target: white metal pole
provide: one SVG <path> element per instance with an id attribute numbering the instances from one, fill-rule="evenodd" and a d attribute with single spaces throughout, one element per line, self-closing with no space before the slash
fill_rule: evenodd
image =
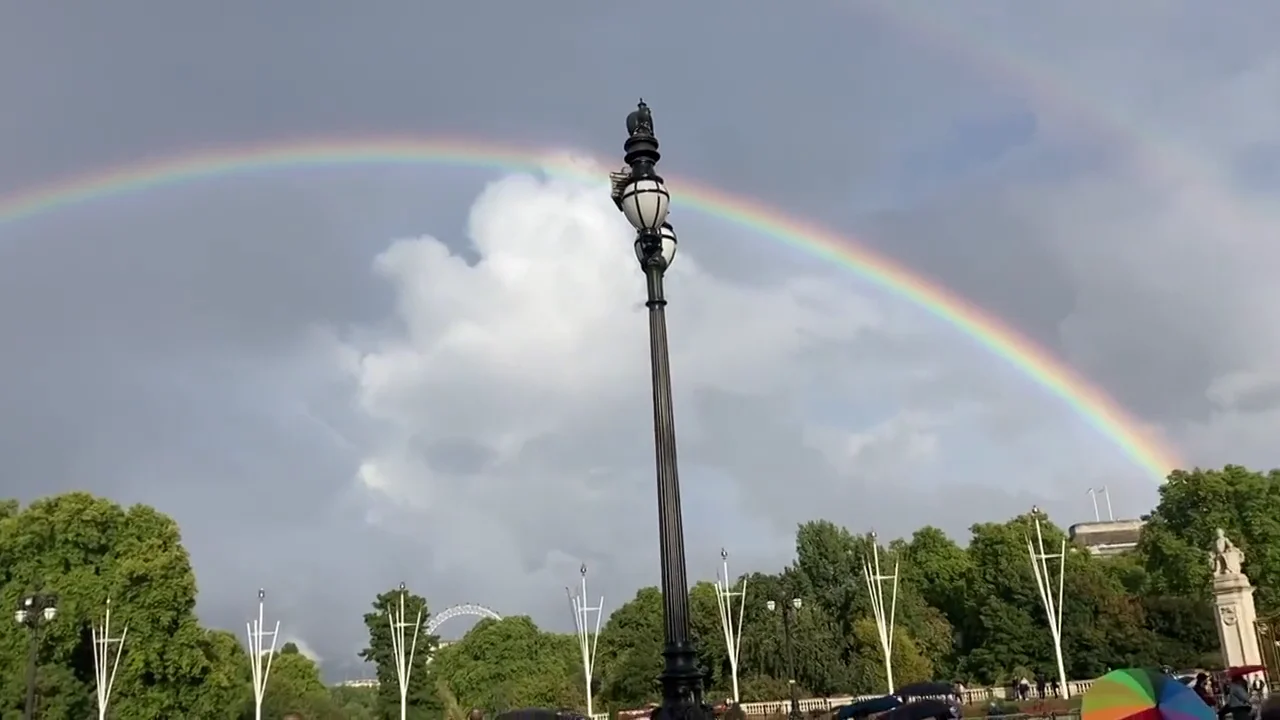
<path id="1" fill-rule="evenodd" d="M 1098 503 L 1098 490 L 1092 487 L 1088 489 L 1087 494 L 1090 496 L 1095 514 L 1095 522 L 1100 522 L 1100 515 Z"/>
<path id="2" fill-rule="evenodd" d="M 888 694 L 894 693 L 894 683 L 892 669 L 892 653 L 896 612 L 896 599 L 898 580 L 898 563 L 895 559 L 894 572 L 890 575 L 882 574 L 879 556 L 877 534 L 873 531 L 869 535 L 872 545 L 872 561 L 864 560 L 864 573 L 870 597 L 874 618 L 876 623 L 884 657 Z M 888 614 L 885 611 L 883 584 L 885 580 L 893 580 Z"/>
<path id="3" fill-rule="evenodd" d="M 570 602 L 574 615 L 574 620 L 583 666 L 587 712 L 588 717 L 593 716 L 593 701 L 592 684 L 598 638 L 601 623 L 604 598 L 601 596 L 597 605 L 591 606 L 587 599 L 587 568 L 584 563 L 580 569 L 580 595 L 574 596 L 566 587 L 566 593 L 570 595 Z M 590 621 L 590 613 L 595 613 L 594 627 Z"/>
<path id="4" fill-rule="evenodd" d="M 1063 698 L 1069 698 L 1070 694 L 1062 650 L 1062 608 L 1064 593 L 1066 542 L 1064 538 L 1058 554 L 1050 554 L 1045 552 L 1040 522 L 1040 510 L 1033 506 L 1032 515 L 1037 537 L 1035 546 L 1028 537 L 1027 544 L 1037 585 L 1046 613 L 1054 647 Z M 1058 593 L 1055 601 L 1048 561 L 1054 559 L 1059 561 Z"/>
<path id="5" fill-rule="evenodd" d="M 279 632 L 279 621 L 276 622 L 273 631 L 265 631 L 264 620 L 265 590 L 260 589 L 258 593 L 258 616 L 256 620 L 247 622 L 247 630 L 255 706 L 255 720 L 261 720 L 263 700 Z M 264 639 L 268 635 L 271 641 L 269 647 L 264 647 Z M 265 666 L 263 660 L 264 654 L 266 657 Z"/>
<path id="6" fill-rule="evenodd" d="M 91 635 L 94 659 L 96 691 L 99 720 L 105 720 L 116 673 L 118 669 L 128 629 L 127 623 L 118 638 L 111 636 L 111 601 L 108 597 L 103 622 L 100 626 L 96 625 L 91 628 Z M 116 646 L 114 656 L 110 653 L 112 645 Z"/>
<path id="7" fill-rule="evenodd" d="M 407 592 L 405 583 L 399 585 L 398 614 L 395 606 L 388 607 L 388 616 L 391 633 L 392 652 L 395 662 L 400 695 L 400 719 L 407 720 L 407 696 L 412 672 L 417 640 L 420 634 L 423 608 L 419 607 L 414 622 L 407 622 L 405 603 Z M 406 630 L 412 628 L 412 633 L 406 648 Z"/>
<path id="8" fill-rule="evenodd" d="M 746 578 L 742 577 L 741 590 L 733 591 L 727 563 L 728 552 L 722 548 L 721 552 L 722 562 L 722 576 L 717 579 L 716 586 L 719 615 L 731 670 L 733 704 L 740 704 L 740 697 L 738 673 L 741 637 L 741 628 L 744 616 L 745 602 Z M 735 597 L 738 599 L 738 611 L 736 623 L 734 619 L 733 606 Z"/>
<path id="9" fill-rule="evenodd" d="M 1115 518 L 1114 517 L 1111 501 L 1109 493 L 1109 489 L 1106 485 L 1101 488 L 1101 492 L 1105 497 L 1109 521 L 1114 522 Z"/>

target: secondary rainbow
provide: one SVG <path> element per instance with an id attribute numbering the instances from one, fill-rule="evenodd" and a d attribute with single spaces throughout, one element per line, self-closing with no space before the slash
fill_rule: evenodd
<path id="1" fill-rule="evenodd" d="M 674 203 L 726 220 L 849 270 L 867 282 L 907 300 L 965 334 L 1059 398 L 1159 482 L 1180 463 L 1175 453 L 1103 391 L 1027 338 L 939 284 L 835 232 L 790 217 L 755 200 L 685 180 L 669 178 Z M 129 165 L 83 175 L 0 198 L 0 226 L 85 203 L 215 177 L 291 169 L 386 165 L 447 165 L 536 172 L 604 183 L 604 179 L 568 155 L 473 140 L 404 137 L 365 139 L 323 139 L 226 148 L 142 160 Z"/>

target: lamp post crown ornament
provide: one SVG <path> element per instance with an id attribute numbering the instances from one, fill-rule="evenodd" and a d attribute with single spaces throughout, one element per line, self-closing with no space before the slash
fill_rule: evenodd
<path id="1" fill-rule="evenodd" d="M 720 554 L 722 558 L 722 560 L 727 560 L 728 554 L 726 549 L 722 548 Z"/>
<path id="2" fill-rule="evenodd" d="M 626 121 L 627 132 L 633 137 L 646 135 L 652 136 L 654 132 L 652 113 L 646 103 L 641 98 L 638 103 L 637 109 L 628 115 Z"/>
<path id="3" fill-rule="evenodd" d="M 580 574 L 584 576 L 587 574 L 587 567 L 584 562 L 580 568 Z"/>

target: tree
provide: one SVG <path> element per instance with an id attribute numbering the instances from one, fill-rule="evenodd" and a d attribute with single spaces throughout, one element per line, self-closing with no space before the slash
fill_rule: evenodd
<path id="1" fill-rule="evenodd" d="M 655 587 L 647 587 L 639 590 L 634 598 L 613 612 L 602 629 L 598 646 L 598 660 L 602 673 L 601 697 L 613 709 L 638 707 L 658 699 L 656 679 L 662 668 L 663 620 L 663 605 L 661 592 Z"/>
<path id="2" fill-rule="evenodd" d="M 377 697 L 377 692 L 374 688 L 339 686 L 330 687 L 330 696 L 339 716 L 348 720 L 372 720 L 375 716 Z"/>
<path id="3" fill-rule="evenodd" d="M 1208 599 L 1210 583 L 1209 553 L 1218 527 L 1224 529 L 1229 537 L 1246 555 L 1245 571 L 1257 589 L 1255 597 L 1262 615 L 1280 610 L 1280 470 L 1264 474 L 1229 464 L 1221 470 L 1174 471 L 1160 490 L 1160 500 L 1144 528 L 1137 551 L 1151 577 L 1153 591 L 1161 595 Z"/>
<path id="4" fill-rule="evenodd" d="M 883 654 L 876 625 L 871 618 L 861 618 L 854 623 L 852 640 L 855 650 L 850 674 L 853 684 L 850 688 L 851 694 L 872 694 L 885 692 L 886 686 L 883 663 Z M 933 663 L 925 656 L 909 633 L 900 628 L 895 634 L 893 649 L 893 665 L 896 688 L 912 683 L 934 680 Z"/>
<path id="5" fill-rule="evenodd" d="M 918 590 L 925 603 L 941 612 L 950 624 L 957 627 L 963 623 L 965 612 L 966 582 L 972 567 L 972 561 L 968 552 L 937 528 L 928 526 L 915 531 L 909 542 L 901 547 L 902 558 L 901 573 L 903 582 Z"/>
<path id="6" fill-rule="evenodd" d="M 430 616 L 425 598 L 399 589 L 394 589 L 378 595 L 372 604 L 373 611 L 363 617 L 370 636 L 369 645 L 359 654 L 362 658 L 375 664 L 379 683 L 377 716 L 386 720 L 399 719 L 400 697 L 395 655 L 393 650 L 389 610 L 393 608 L 398 618 L 401 596 L 403 592 L 405 621 L 412 623 L 421 611 L 421 625 L 424 629 Z M 410 718 L 437 718 L 442 710 L 435 675 L 429 660 L 437 651 L 439 638 L 422 630 L 418 637 L 410 672 L 407 700 Z M 406 658 L 413 639 L 411 631 L 406 631 Z"/>
<path id="7" fill-rule="evenodd" d="M 971 564 L 966 577 L 966 603 L 960 629 L 965 642 L 961 673 L 975 683 L 1001 683 L 1010 679 L 1011 672 L 1015 667 L 1043 668 L 1048 675 L 1056 674 L 1052 645 L 1042 601 L 1036 587 L 1026 543 L 1028 538 L 1034 531 L 1029 516 L 1024 515 L 1002 524 L 984 523 L 973 526 L 968 552 Z M 1042 522 L 1046 547 L 1057 547 L 1063 535 L 1052 523 Z"/>
<path id="8" fill-rule="evenodd" d="M 175 521 L 151 508 L 140 504 L 128 509 L 86 493 L 70 493 L 39 500 L 19 511 L 9 502 L 0 514 L 0 596 L 10 608 L 21 594 L 40 588 L 59 595 L 59 618 L 48 625 L 42 640 L 40 698 L 49 718 L 56 712 L 79 718 L 93 714 L 92 692 L 93 664 L 89 628 L 100 618 L 107 597 L 113 598 L 114 620 L 130 624 L 128 651 L 124 654 L 113 694 L 113 706 L 121 716 L 146 720 L 180 717 L 231 717 L 240 696 L 218 678 L 225 669 L 214 664 L 223 661 L 194 617 L 195 579 Z M 1 709 L 16 712 L 22 705 L 27 638 L 22 630 L 6 622 L 0 635 L 0 667 L 5 678 Z"/>
<path id="9" fill-rule="evenodd" d="M 519 616 L 501 620 L 483 619 L 461 640 L 441 650 L 434 662 L 436 672 L 462 707 L 474 707 L 496 712 L 522 707 L 585 708 L 585 691 L 582 685 L 579 651 L 575 638 L 566 634 L 544 633 L 527 617 Z"/>
<path id="10" fill-rule="evenodd" d="M 93 665 L 89 629 L 112 597 L 114 622 L 131 625 L 112 705 L 119 717 L 236 720 L 252 713 L 249 661 L 236 634 L 201 627 L 194 616 L 196 581 L 175 522 L 146 505 L 127 508 L 80 492 L 32 502 L 30 506 L 0 500 L 0 600 L 12 607 L 21 594 L 37 590 L 58 593 L 60 613 L 41 637 L 38 688 L 41 717 L 57 720 L 93 715 Z M 1203 666 L 1217 646 L 1209 586 L 1208 549 L 1219 526 L 1244 550 L 1263 614 L 1280 599 L 1280 474 L 1228 468 L 1174 473 L 1133 555 L 1100 558 L 1068 546 L 1062 607 L 1064 660 L 1071 678 L 1095 676 L 1109 667 L 1158 665 Z M 893 665 L 896 684 L 960 677 L 970 684 L 998 683 L 1029 673 L 1057 674 L 1043 603 L 1033 578 L 1025 544 L 1034 527 L 1027 515 L 974 526 L 967 547 L 928 527 L 879 549 L 883 569 L 900 560 Z M 748 577 L 739 669 L 743 700 L 777 700 L 789 694 L 781 610 L 768 611 L 766 601 L 803 600 L 791 623 L 797 685 L 803 694 L 832 696 L 883 691 L 884 667 L 862 567 L 873 551 L 873 539 L 819 519 L 797 527 L 795 563 L 776 572 Z M 411 674 L 410 717 L 461 717 L 473 706 L 496 711 L 520 705 L 582 708 L 581 658 L 573 635 L 540 631 L 528 617 L 480 622 L 462 641 L 442 650 L 426 632 L 419 635 Z M 317 665 L 287 643 L 273 660 L 265 707 L 268 717 L 292 713 L 319 720 L 399 718 L 399 697 L 386 610 L 400 605 L 398 589 L 378 595 L 365 619 L 371 641 L 361 656 L 377 665 L 381 688 L 324 688 Z M 650 586 L 614 612 L 601 631 L 594 690 L 599 708 L 634 708 L 658 699 L 657 674 L 662 670 L 663 597 Z M 690 591 L 690 630 L 709 675 L 712 699 L 728 696 L 730 671 L 712 585 L 698 582 Z M 12 718 L 23 705 L 28 634 L 14 623 L 0 623 L 0 717 Z M 1062 530 L 1042 520 L 1046 548 L 1057 548 Z M 406 595 L 408 621 L 427 608 L 424 598 Z"/>
<path id="11" fill-rule="evenodd" d="M 294 643 L 287 643 L 273 656 L 264 695 L 263 710 L 264 717 L 280 717 L 290 712 L 312 717 L 341 717 L 321 677 L 319 668 L 311 659 L 302 654 Z M 247 718 L 253 718 L 252 704 L 250 702 L 243 715 Z M 246 658 L 243 675 L 247 678 L 250 672 Z"/>

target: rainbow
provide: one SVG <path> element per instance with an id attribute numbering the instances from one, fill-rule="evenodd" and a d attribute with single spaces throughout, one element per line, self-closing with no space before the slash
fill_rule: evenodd
<path id="1" fill-rule="evenodd" d="M 935 282 L 846 237 L 786 215 L 759 202 L 685 180 L 672 180 L 674 202 L 741 226 L 850 271 L 868 283 L 907 300 L 966 335 L 1060 399 L 1159 482 L 1180 465 L 1177 455 L 1106 393 L 1021 334 Z M 492 143 L 463 140 L 404 137 L 361 140 L 323 139 L 217 149 L 147 160 L 70 179 L 0 198 L 0 226 L 81 204 L 209 178 L 286 169 L 329 168 L 337 166 L 446 165 L 544 173 L 591 182 L 604 180 L 569 156 Z"/>

